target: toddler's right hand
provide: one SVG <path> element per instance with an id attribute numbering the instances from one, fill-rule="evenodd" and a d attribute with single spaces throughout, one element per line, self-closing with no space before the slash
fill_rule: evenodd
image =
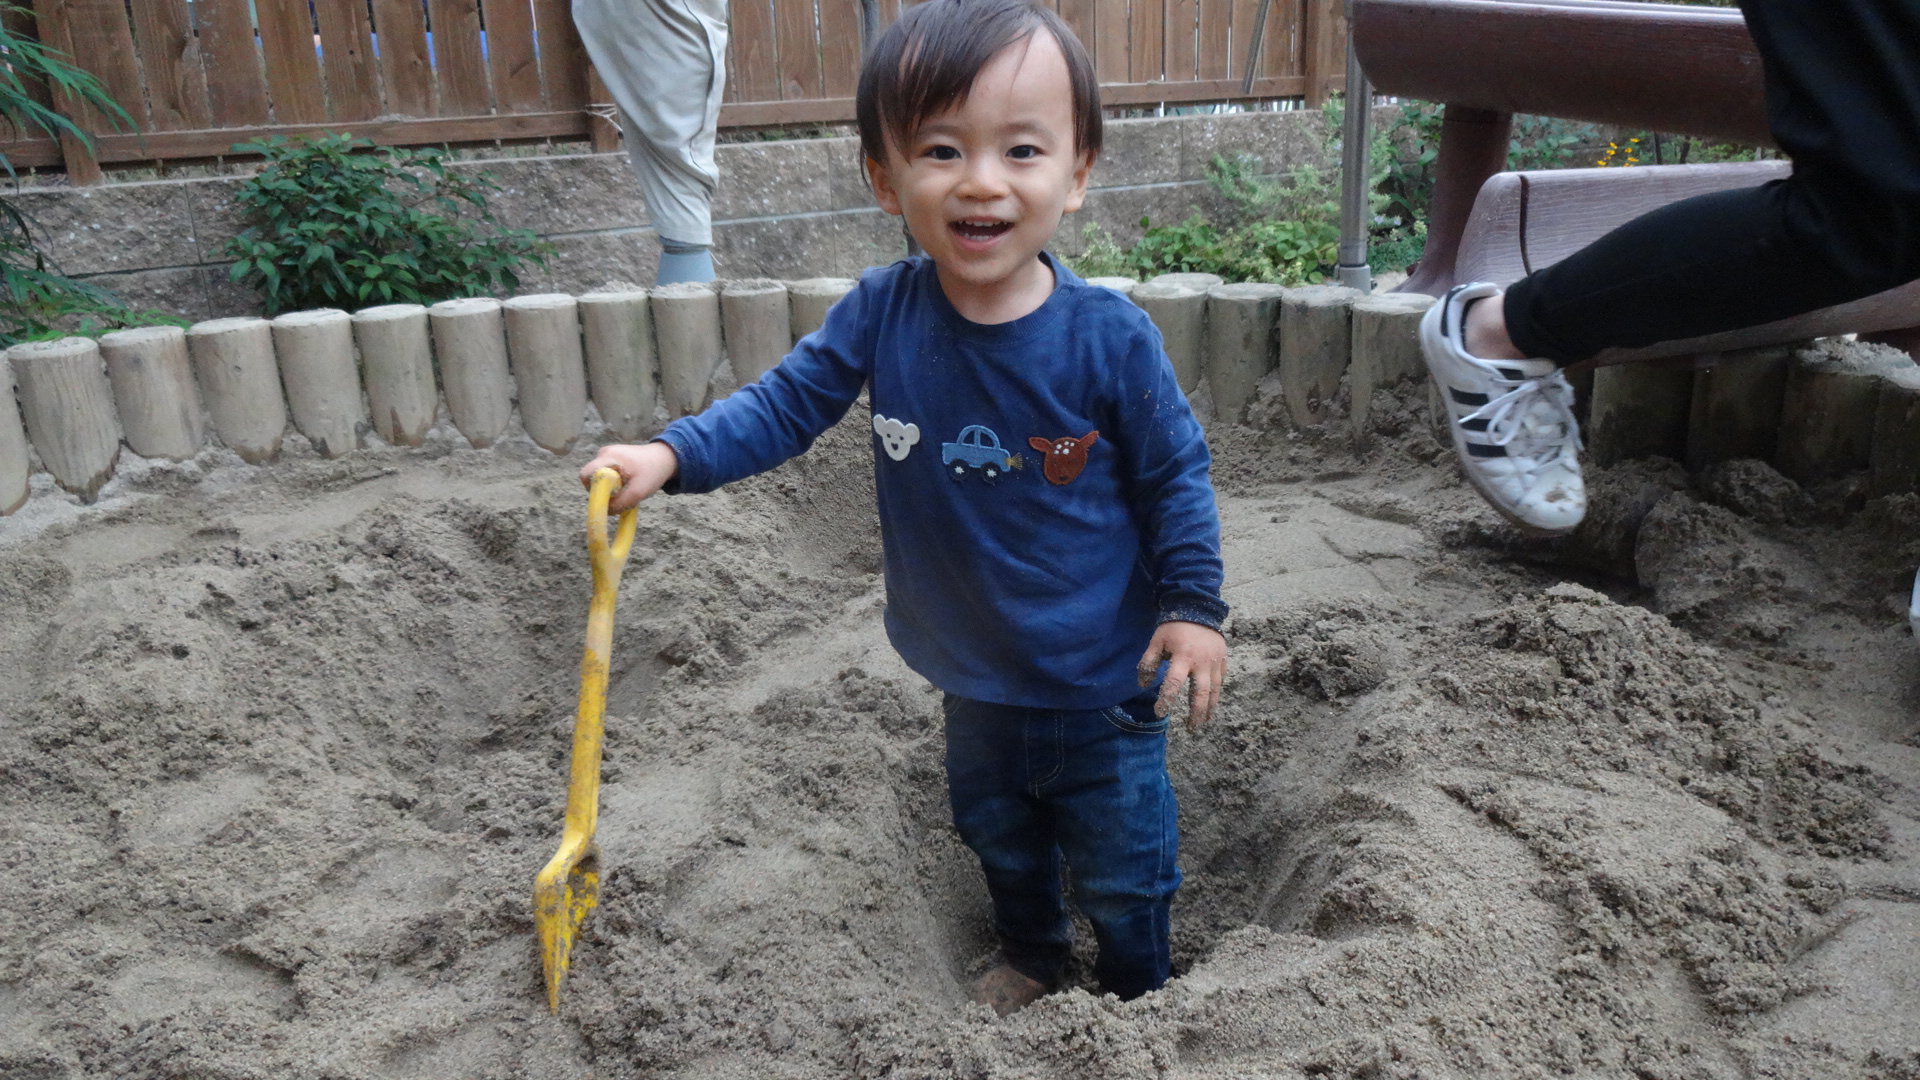
<path id="1" fill-rule="evenodd" d="M 624 511 L 656 492 L 677 474 L 677 456 L 669 444 L 661 441 L 644 443 L 607 445 L 580 471 L 582 484 L 590 487 L 594 473 L 603 468 L 612 468 L 622 476 L 623 485 L 610 500 L 609 511 L 615 514 Z"/>

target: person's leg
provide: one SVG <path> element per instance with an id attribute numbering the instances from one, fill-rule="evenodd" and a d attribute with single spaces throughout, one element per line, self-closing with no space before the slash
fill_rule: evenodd
<path id="1" fill-rule="evenodd" d="M 1450 435 L 1464 475 L 1495 510 L 1524 529 L 1545 536 L 1570 532 L 1584 519 L 1587 501 L 1578 455 L 1580 447 L 1572 387 L 1551 360 L 1523 358 L 1466 344 L 1466 328 L 1473 316 L 1498 307 L 1498 288 L 1483 282 L 1455 286 L 1423 316 L 1419 332 L 1423 355 L 1449 417 Z"/>
<path id="2" fill-rule="evenodd" d="M 1054 811 L 1033 794 L 1036 786 L 1058 768 L 1055 713 L 986 703 L 945 696 L 946 764 L 954 823 L 963 841 L 979 857 L 993 906 L 995 926 L 1007 964 L 1043 991 L 1060 983 L 1070 954 L 1070 926 L 1061 892 L 1060 853 L 1054 839 Z"/>
<path id="3" fill-rule="evenodd" d="M 664 236 L 660 238 L 662 250 L 655 285 L 666 285 L 688 282 L 706 283 L 714 281 L 716 277 L 709 244 L 685 244 Z"/>
<path id="4" fill-rule="evenodd" d="M 1421 326 L 1423 352 L 1449 411 L 1452 436 L 1464 473 L 1495 509 L 1525 528 L 1550 535 L 1568 532 L 1585 516 L 1586 501 L 1571 390 L 1556 367 L 1588 358 L 1608 347 L 1630 347 L 1756 325 L 1891 289 L 1920 275 L 1920 9 L 1909 0 L 1744 0 L 1746 19 L 1764 63 L 1770 127 L 1796 167 L 1789 180 L 1685 200 L 1632 221 L 1562 261 L 1501 290 L 1482 282 L 1458 286 L 1431 309 Z"/>
<path id="5" fill-rule="evenodd" d="M 1770 129 L 1795 166 L 1791 179 L 1683 200 L 1636 219 L 1562 261 L 1512 285 L 1500 304 L 1476 304 L 1467 314 L 1467 347 L 1485 358 L 1524 356 L 1574 363 L 1609 347 L 1634 347 L 1762 324 L 1868 296 L 1920 278 L 1920 7 L 1909 0 L 1746 0 L 1742 9 L 1764 65 Z"/>
<path id="6" fill-rule="evenodd" d="M 1126 1001 L 1163 986 L 1170 974 L 1170 906 L 1180 883 L 1176 799 L 1166 771 L 1166 719 L 1153 716 L 1152 694 L 1107 709 L 1060 713 L 1063 768 L 1040 792 L 1056 808 L 1057 836 L 1072 877 L 1074 902 L 1092 923 L 1098 948 L 1095 974 L 1102 987 Z"/>
<path id="7" fill-rule="evenodd" d="M 718 176 L 714 160 L 714 141 L 725 76 L 724 66 L 728 32 L 726 0 L 573 0 L 573 14 L 588 52 L 620 110 L 626 149 L 663 250 L 657 284 L 713 280 L 711 206 Z"/>

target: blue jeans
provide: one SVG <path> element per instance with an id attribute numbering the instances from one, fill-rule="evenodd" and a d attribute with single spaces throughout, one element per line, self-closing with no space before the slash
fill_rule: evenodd
<path id="1" fill-rule="evenodd" d="M 1007 961 L 1021 973 L 1051 987 L 1061 982 L 1070 953 L 1070 925 L 1062 893 L 1062 861 L 1072 872 L 1075 902 L 1093 926 L 1098 948 L 1095 974 L 1103 988 L 1127 1000 L 1163 986 L 1169 975 L 1169 905 L 1179 885 L 1175 797 L 1166 770 L 1166 720 L 1154 717 L 1150 694 L 1102 709 L 1064 711 L 989 704 L 945 695 L 946 763 L 954 822 L 962 838 L 981 860 L 993 905 L 995 926 Z"/>

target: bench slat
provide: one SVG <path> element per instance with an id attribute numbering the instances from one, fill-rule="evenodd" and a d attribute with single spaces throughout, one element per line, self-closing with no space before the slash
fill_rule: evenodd
<path id="1" fill-rule="evenodd" d="M 1462 240 L 1456 268 L 1458 281 L 1492 281 L 1504 286 L 1563 259 L 1627 221 L 1677 200 L 1710 192 L 1757 185 L 1788 175 L 1791 167 L 1783 161 L 1717 165 L 1657 166 L 1497 173 L 1481 188 Z M 1732 351 L 1846 333 L 1871 333 L 1920 325 L 1920 281 L 1867 298 L 1756 327 L 1625 350 L 1609 350 L 1595 359 L 1602 365 L 1646 359 Z"/>
<path id="2" fill-rule="evenodd" d="M 1516 2 L 1512 0 L 1353 0 L 1353 45 L 1378 92 L 1508 113 L 1523 112 L 1771 146 L 1765 119 L 1760 59 L 1738 10 L 1589 0 Z"/>

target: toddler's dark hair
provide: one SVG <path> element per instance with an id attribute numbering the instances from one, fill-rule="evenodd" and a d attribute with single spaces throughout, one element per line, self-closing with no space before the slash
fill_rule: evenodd
<path id="1" fill-rule="evenodd" d="M 929 0 L 906 10 L 880 37 L 863 64 L 857 88 L 856 115 L 864 154 L 875 161 L 885 162 L 887 139 L 903 146 L 922 122 L 964 102 L 980 70 L 1003 48 L 1044 29 L 1054 37 L 1064 55 L 1072 88 L 1076 153 L 1097 156 L 1102 146 L 1102 115 L 1097 78 L 1083 44 L 1056 13 L 1026 0 Z"/>

